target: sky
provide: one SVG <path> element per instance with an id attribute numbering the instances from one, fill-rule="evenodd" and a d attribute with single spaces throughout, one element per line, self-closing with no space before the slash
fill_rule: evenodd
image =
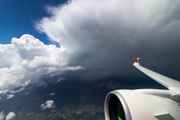
<path id="1" fill-rule="evenodd" d="M 1 44 L 6 44 L 11 43 L 11 39 L 14 37 L 20 37 L 24 34 L 30 34 L 40 39 L 46 44 L 50 44 L 49 39 L 48 41 L 46 35 L 40 34 L 38 32 L 34 27 L 34 24 L 43 17 L 48 15 L 45 9 L 46 9 L 47 6 L 55 6 L 61 4 L 66 3 L 66 0 L 25 0 L 27 1 L 21 0 L 1 0 L 0 3 L 0 19 L 1 17 L 0 24 L 0 38 Z"/>
<path id="2" fill-rule="evenodd" d="M 81 80 L 93 81 L 105 78 L 111 76 L 117 76 L 127 78 L 135 78 L 142 75 L 132 65 L 136 58 L 140 57 L 142 65 L 158 72 L 166 75 L 175 79 L 179 79 L 180 63 L 180 33 L 179 35 L 180 27 L 180 2 L 177 0 L 123 0 L 73 0 L 69 1 L 47 0 L 1 0 L 0 3 L 0 85 L 1 94 L 11 90 L 17 87 L 24 87 L 30 84 L 47 85 L 46 81 L 42 80 L 44 76 L 49 77 L 57 75 L 73 73 L 79 75 Z"/>

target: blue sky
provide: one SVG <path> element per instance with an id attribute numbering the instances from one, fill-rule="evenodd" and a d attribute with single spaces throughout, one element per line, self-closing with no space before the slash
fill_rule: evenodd
<path id="1" fill-rule="evenodd" d="M 39 34 L 37 30 L 35 30 L 34 24 L 43 17 L 48 16 L 48 15 L 45 9 L 46 6 L 56 6 L 60 4 L 62 4 L 66 2 L 66 0 L 0 0 L 0 43 L 3 44 L 8 44 L 10 43 L 12 38 L 15 37 L 19 38 L 20 37 L 24 34 L 30 34 L 44 42 L 45 44 L 49 44 L 51 43 L 48 39 L 47 41 L 47 36 L 44 34 Z"/>

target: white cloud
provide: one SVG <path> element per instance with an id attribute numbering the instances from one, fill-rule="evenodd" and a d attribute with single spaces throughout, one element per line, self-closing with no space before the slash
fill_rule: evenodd
<path id="1" fill-rule="evenodd" d="M 41 76 L 45 75 L 47 76 L 52 74 L 54 75 L 62 73 L 63 71 L 74 70 L 82 69 L 82 67 L 78 66 L 68 66 L 68 55 L 64 48 L 59 48 L 54 45 L 46 45 L 42 42 L 31 35 L 27 34 L 25 34 L 20 38 L 12 38 L 11 44 L 0 44 L 0 80 L 1 78 L 0 85 L 0 94 L 5 93 L 11 89 L 10 93 L 14 93 L 22 91 L 26 85 L 33 83 L 38 83 L 38 85 L 45 84 L 42 80 L 41 82 Z M 21 90 L 13 91 L 11 90 L 15 88 L 17 87 L 21 87 L 22 86 Z"/>
<path id="2" fill-rule="evenodd" d="M 20 92 L 26 89 L 23 87 L 20 89 L 15 91 L 11 91 L 8 93 L 15 93 Z"/>
<path id="3" fill-rule="evenodd" d="M 41 110 L 49 109 L 50 108 L 55 108 L 55 105 L 53 100 L 49 100 L 47 101 L 43 104 L 41 106 Z"/>
<path id="4" fill-rule="evenodd" d="M 5 116 L 4 112 L 3 110 L 0 114 L 0 120 L 3 120 Z"/>
<path id="5" fill-rule="evenodd" d="M 106 76 L 109 74 L 119 74 L 124 72 L 122 67 L 127 68 L 125 63 L 131 58 L 135 59 L 137 54 L 144 55 L 158 54 L 157 56 L 163 55 L 163 53 L 167 55 L 167 50 L 169 55 L 172 55 L 179 50 L 178 42 L 180 37 L 178 31 L 180 31 L 179 8 L 180 10 L 180 1 L 164 0 L 134 0 L 136 1 L 128 0 L 99 0 L 101 1 L 93 0 L 72 0 L 66 4 L 55 7 L 47 7 L 47 11 L 50 13 L 51 17 L 45 17 L 36 24 L 36 28 L 41 32 L 45 33 L 51 40 L 59 43 L 62 48 L 59 48 L 54 45 L 46 45 L 42 42 L 31 35 L 26 34 L 19 38 L 12 38 L 11 44 L 0 44 L 0 94 L 5 94 L 17 87 L 24 87 L 32 83 L 38 83 L 38 85 L 47 85 L 41 78 L 43 76 L 51 76 L 62 73 L 62 72 L 72 70 L 78 70 L 84 68 L 111 68 L 113 69 L 105 72 L 100 71 L 101 73 L 94 71 L 88 73 L 87 77 L 82 76 L 83 80 L 85 78 L 92 79 L 91 77 L 99 78 L 102 76 Z M 168 44 L 169 49 L 166 48 Z"/>
<path id="6" fill-rule="evenodd" d="M 50 12 L 50 17 L 45 17 L 36 24 L 36 28 L 41 32 L 45 33 L 52 41 L 58 42 L 69 55 L 69 59 L 71 64 L 78 65 L 82 66 L 86 68 L 106 68 L 113 69 L 105 73 L 89 73 L 86 78 L 92 79 L 91 77 L 105 76 L 109 74 L 120 74 L 124 72 L 123 70 L 127 68 L 126 63 L 130 64 L 131 60 L 135 58 L 140 55 L 153 58 L 153 56 L 158 57 L 164 57 L 168 58 L 176 53 L 180 50 L 178 46 L 180 37 L 178 31 L 180 31 L 180 17 L 179 19 L 180 1 L 164 0 L 103 0 L 71 0 L 66 4 L 53 7 L 51 6 L 46 8 L 49 14 Z M 176 58 L 180 55 L 178 54 Z"/>
<path id="7" fill-rule="evenodd" d="M 7 95 L 7 99 L 10 99 L 14 97 L 16 95 L 11 94 L 9 95 Z"/>
<path id="8" fill-rule="evenodd" d="M 96 49 L 101 49 L 98 47 L 108 47 L 104 45 L 110 46 L 113 43 L 120 44 L 122 43 L 122 39 L 117 40 L 117 38 L 122 38 L 126 41 L 131 40 L 136 40 L 137 35 L 141 35 L 144 30 L 152 29 L 164 23 L 164 19 L 169 16 L 173 11 L 174 7 L 178 7 L 177 3 L 180 3 L 169 0 L 145 0 L 147 1 L 139 0 L 132 1 L 130 0 L 125 1 L 123 0 L 111 0 L 113 1 L 105 0 L 98 1 L 96 0 L 73 0 L 66 4 L 55 7 L 47 7 L 47 11 L 51 14 L 51 18 L 44 17 L 40 22 L 36 24 L 36 28 L 41 32 L 43 32 L 51 38 L 51 40 L 59 42 L 64 48 L 68 53 L 73 53 L 79 50 L 86 50 L 97 47 Z"/>
<path id="9" fill-rule="evenodd" d="M 54 96 L 56 94 L 54 93 L 50 93 L 49 96 Z"/>
<path id="10" fill-rule="evenodd" d="M 0 93 L 1 94 L 5 95 L 9 90 L 1 90 Z"/>
<path id="11" fill-rule="evenodd" d="M 64 78 L 60 78 L 55 82 L 61 82 L 59 81 L 66 79 Z"/>
<path id="12" fill-rule="evenodd" d="M 10 120 L 14 118 L 16 115 L 14 112 L 10 112 L 6 117 L 6 120 Z"/>

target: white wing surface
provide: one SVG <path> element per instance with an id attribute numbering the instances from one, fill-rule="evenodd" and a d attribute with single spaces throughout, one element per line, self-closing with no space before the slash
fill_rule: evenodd
<path id="1" fill-rule="evenodd" d="M 134 66 L 145 74 L 152 78 L 153 79 L 169 89 L 170 90 L 171 90 L 177 94 L 180 95 L 180 82 L 171 78 L 165 76 L 153 71 L 141 66 L 140 67 L 139 61 L 140 63 L 140 59 L 138 57 L 133 65 L 134 65 Z"/>
<path id="2" fill-rule="evenodd" d="M 140 63 L 140 59 L 139 58 L 135 60 L 134 66 L 141 71 L 161 84 L 169 89 L 170 90 L 152 89 L 146 89 L 126 90 L 116 90 L 109 92 L 107 96 L 106 97 L 104 107 L 105 119 L 108 120 L 180 120 L 180 112 L 179 114 L 180 108 L 180 82 L 160 74 L 141 66 L 140 67 L 139 61 Z"/>

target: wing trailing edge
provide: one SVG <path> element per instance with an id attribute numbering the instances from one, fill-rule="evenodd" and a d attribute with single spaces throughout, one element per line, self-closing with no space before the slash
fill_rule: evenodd
<path id="1" fill-rule="evenodd" d="M 180 82 L 171 78 L 168 77 L 160 74 L 151 70 L 148 69 L 140 65 L 140 60 L 141 59 L 137 58 L 133 65 L 142 72 L 156 81 L 164 86 L 170 90 L 171 90 L 177 94 L 180 95 L 180 87 L 179 89 L 180 85 Z"/>

